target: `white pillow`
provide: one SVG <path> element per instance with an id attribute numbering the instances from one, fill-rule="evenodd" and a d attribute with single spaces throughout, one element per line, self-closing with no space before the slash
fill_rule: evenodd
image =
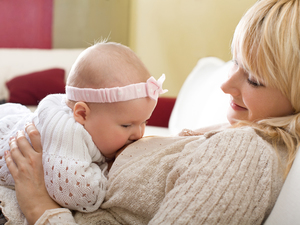
<path id="1" fill-rule="evenodd" d="M 273 209 L 265 224 L 266 225 L 291 225 L 300 224 L 300 155 L 299 148 L 295 159 L 291 169 L 288 175 L 281 191 Z"/>
<path id="2" fill-rule="evenodd" d="M 191 129 L 195 129 L 221 123 L 227 122 L 227 110 L 229 106 L 229 96 L 223 93 L 219 86 L 227 79 L 229 69 L 231 62 L 225 62 L 218 58 L 214 57 L 207 57 L 199 60 L 197 64 L 184 83 L 179 93 L 169 121 L 169 128 L 172 135 L 178 134 L 183 128 Z"/>

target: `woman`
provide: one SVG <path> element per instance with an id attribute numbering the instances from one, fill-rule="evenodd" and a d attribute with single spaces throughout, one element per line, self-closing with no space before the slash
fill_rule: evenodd
<path id="1" fill-rule="evenodd" d="M 300 0 L 259 0 L 243 17 L 236 29 L 232 43 L 233 63 L 228 80 L 221 87 L 223 91 L 231 96 L 230 108 L 227 116 L 232 127 L 218 131 L 211 131 L 198 136 L 199 132 L 187 132 L 193 136 L 187 137 L 157 138 L 142 139 L 131 145 L 116 159 L 109 176 L 109 182 L 105 202 L 97 212 L 89 214 L 76 213 L 74 219 L 69 210 L 59 208 L 48 195 L 44 187 L 41 159 L 40 137 L 33 125 L 27 126 L 27 132 L 32 139 L 34 151 L 21 133 L 10 141 L 11 153 L 6 152 L 6 162 L 15 180 L 17 197 L 21 208 L 30 224 L 77 224 L 94 223 L 113 224 L 262 224 L 271 211 L 295 156 L 296 150 L 299 146 L 300 128 L 299 122 L 300 102 L 299 84 L 300 74 L 300 45 Z M 139 155 L 126 162 L 126 156 L 138 147 Z M 146 152 L 141 152 L 143 147 L 147 147 Z"/>

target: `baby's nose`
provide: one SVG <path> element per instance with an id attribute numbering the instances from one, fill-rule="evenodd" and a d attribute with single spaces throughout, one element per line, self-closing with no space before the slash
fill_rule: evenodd
<path id="1" fill-rule="evenodd" d="M 143 134 L 143 131 L 141 127 L 138 127 L 135 129 L 134 130 L 131 136 L 130 135 L 130 140 L 137 140 L 141 138 L 142 138 Z"/>

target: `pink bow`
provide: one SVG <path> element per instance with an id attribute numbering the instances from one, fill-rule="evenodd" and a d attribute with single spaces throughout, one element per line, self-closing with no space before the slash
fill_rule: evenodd
<path id="1" fill-rule="evenodd" d="M 165 74 L 164 74 L 156 81 L 154 77 L 149 78 L 146 83 L 147 90 L 148 94 L 149 97 L 155 100 L 157 99 L 159 95 L 167 92 L 168 91 L 167 89 L 163 90 L 162 87 L 162 85 L 165 79 Z"/>

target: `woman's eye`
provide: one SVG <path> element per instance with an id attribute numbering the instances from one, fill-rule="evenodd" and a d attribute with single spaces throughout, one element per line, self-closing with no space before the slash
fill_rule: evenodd
<path id="1" fill-rule="evenodd" d="M 122 127 L 127 128 L 131 126 L 132 125 L 121 125 Z"/>
<path id="2" fill-rule="evenodd" d="M 232 59 L 233 64 L 237 66 L 238 66 L 238 63 L 236 59 Z"/>
<path id="3" fill-rule="evenodd" d="M 240 68 L 238 63 L 237 60 L 233 59 L 232 62 L 232 64 L 231 69 L 232 73 L 236 73 Z"/>
<path id="4" fill-rule="evenodd" d="M 234 60 L 233 58 L 232 63 L 232 69 L 237 69 L 239 66 L 237 60 Z"/>
<path id="5" fill-rule="evenodd" d="M 251 86 L 256 87 L 263 86 L 257 82 L 252 80 L 249 78 L 248 77 L 247 81 Z"/>

